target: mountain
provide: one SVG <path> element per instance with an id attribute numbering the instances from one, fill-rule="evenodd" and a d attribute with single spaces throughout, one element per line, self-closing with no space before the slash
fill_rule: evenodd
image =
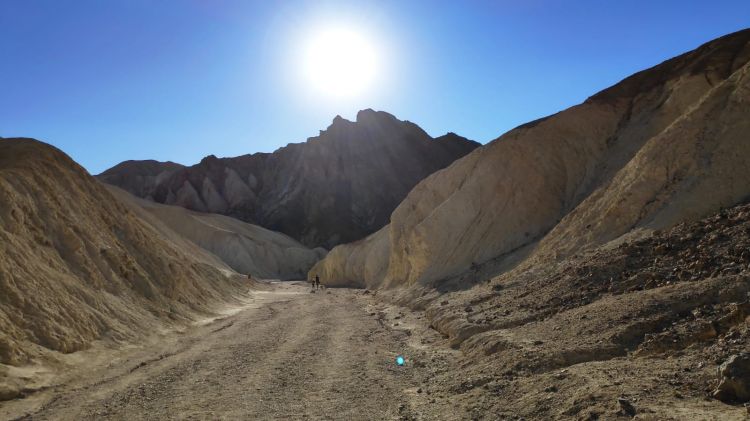
<path id="1" fill-rule="evenodd" d="M 210 313 L 215 306 L 232 302 L 234 295 L 247 290 L 247 280 L 236 275 L 218 259 L 188 241 L 174 241 L 159 233 L 157 229 L 107 191 L 104 186 L 62 152 L 49 145 L 30 139 L 0 139 L 0 364 L 21 365 L 53 351 L 68 353 L 88 347 L 95 339 L 126 340 L 153 332 L 157 327 L 185 323 Z M 6 392 L 9 386 L 0 382 Z"/>
<path id="2" fill-rule="evenodd" d="M 127 161 L 97 176 L 102 181 L 120 187 L 137 196 L 165 204 L 181 206 L 195 211 L 222 214 L 286 234 L 309 247 L 329 247 L 361 238 L 388 224 L 390 214 L 412 188 L 422 179 L 475 149 L 479 144 L 452 133 L 433 139 L 415 124 L 397 119 L 390 114 L 367 109 L 359 112 L 354 123 L 337 116 L 325 131 L 301 144 L 291 144 L 272 153 L 259 153 L 232 158 L 205 157 L 199 164 L 184 168 L 168 163 Z"/>
<path id="3" fill-rule="evenodd" d="M 330 284 L 395 285 L 437 285 L 490 261 L 525 262 L 526 267 L 539 262 L 561 259 L 631 234 L 669 227 L 679 222 L 694 220 L 740 202 L 750 195 L 750 45 L 750 29 L 709 42 L 695 50 L 638 73 L 568 109 L 514 129 L 419 183 L 393 212 L 390 225 L 363 241 L 337 247 L 311 271 Z"/>
<path id="4" fill-rule="evenodd" d="M 108 184 L 115 185 L 137 196 L 152 200 L 149 195 L 155 188 L 172 174 L 177 171 L 186 167 L 183 165 L 171 162 L 163 162 L 152 160 L 137 161 L 131 160 L 125 161 L 106 171 L 106 180 Z"/>
<path id="5" fill-rule="evenodd" d="M 327 253 L 324 249 L 311 250 L 286 235 L 275 232 L 222 215 L 201 213 L 174 206 L 164 205 L 138 198 L 115 186 L 106 185 L 107 189 L 122 202 L 130 204 L 142 219 L 148 222 L 158 229 L 160 233 L 175 241 L 187 240 L 207 251 L 234 270 L 243 274 L 248 274 L 257 279 L 304 279 L 308 270 Z"/>
<path id="6" fill-rule="evenodd" d="M 750 338 L 750 136 L 750 29 L 717 39 L 633 76 L 571 108 L 514 129 L 419 183 L 391 215 L 391 223 L 365 238 L 335 247 L 307 275 L 319 275 L 324 284 L 378 288 L 376 301 L 406 305 L 463 354 L 460 372 L 448 370 L 428 378 L 432 396 L 449 395 L 451 407 L 466 407 L 470 418 L 517 419 L 742 419 L 747 416 L 740 404 L 748 401 L 748 342 Z M 399 315 L 383 322 L 399 328 L 414 328 Z"/>

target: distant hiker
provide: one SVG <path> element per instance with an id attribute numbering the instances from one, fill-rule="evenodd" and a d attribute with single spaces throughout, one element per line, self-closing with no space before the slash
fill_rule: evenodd
<path id="1" fill-rule="evenodd" d="M 315 283 L 316 289 L 319 289 L 320 287 L 320 280 L 318 275 L 316 275 L 315 278 Z"/>

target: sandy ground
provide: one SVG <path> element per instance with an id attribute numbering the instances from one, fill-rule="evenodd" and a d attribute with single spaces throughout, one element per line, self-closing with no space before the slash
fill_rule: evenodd
<path id="1" fill-rule="evenodd" d="M 24 399 L 0 403 L 0 419 L 342 419 L 373 419 L 452 418 L 449 414 L 423 414 L 416 408 L 429 408 L 431 398 L 421 387 L 425 377 L 427 352 L 421 344 L 434 340 L 412 334 L 407 321 L 398 316 L 398 309 L 382 307 L 361 290 L 333 289 L 311 293 L 309 287 L 300 283 L 275 283 L 266 291 L 255 292 L 251 301 L 241 311 L 213 320 L 182 333 L 163 334 L 148 344 L 107 357 L 91 358 L 90 364 L 83 364 L 63 382 Z M 449 355 L 435 356 L 432 350 L 432 367 L 444 364 Z M 394 359 L 400 353 L 408 358 L 404 367 L 395 366 Z"/>

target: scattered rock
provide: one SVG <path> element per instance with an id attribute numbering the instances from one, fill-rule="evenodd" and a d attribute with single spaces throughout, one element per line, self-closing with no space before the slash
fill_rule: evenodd
<path id="1" fill-rule="evenodd" d="M 746 353 L 733 355 L 718 367 L 719 384 L 713 393 L 713 397 L 725 403 L 742 403 L 750 401 L 750 354 Z"/>
<path id="2" fill-rule="evenodd" d="M 621 397 L 619 398 L 618 399 L 618 403 L 620 407 L 623 414 L 632 417 L 634 417 L 636 413 L 636 409 L 630 401 L 622 397 Z"/>

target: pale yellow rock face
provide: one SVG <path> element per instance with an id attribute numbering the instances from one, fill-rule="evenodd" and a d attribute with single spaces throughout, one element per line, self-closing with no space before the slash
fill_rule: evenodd
<path id="1" fill-rule="evenodd" d="M 339 246 L 333 249 L 335 253 L 330 259 L 324 259 L 318 262 L 308 273 L 308 279 L 314 279 L 316 274 L 330 286 L 353 286 L 367 288 L 378 287 L 385 274 L 386 267 L 382 262 L 387 261 L 390 249 L 389 232 L 384 228 L 358 242 Z"/>
<path id="2" fill-rule="evenodd" d="M 562 257 L 615 239 L 637 228 L 657 229 L 704 216 L 721 207 L 735 204 L 750 195 L 750 120 L 748 75 L 750 30 L 712 41 L 696 50 L 639 73 L 575 106 L 545 119 L 522 125 L 420 182 L 392 214 L 388 232 L 388 255 L 371 252 L 370 240 L 336 247 L 318 267 L 326 267 L 324 283 L 360 283 L 389 286 L 436 283 L 464 272 L 475 265 L 536 244 L 529 261 Z M 365 275 L 362 256 L 369 256 L 370 278 Z"/>
<path id="3" fill-rule="evenodd" d="M 609 183 L 593 193 L 568 215 L 541 243 L 539 253 L 557 253 L 568 254 L 578 249 L 601 244 L 621 236 L 636 227 L 656 229 L 667 227 L 684 220 L 694 220 L 720 208 L 732 206 L 750 195 L 750 64 L 746 64 L 728 79 L 711 89 L 682 116 L 657 135 L 649 139 L 636 155 Z"/>

